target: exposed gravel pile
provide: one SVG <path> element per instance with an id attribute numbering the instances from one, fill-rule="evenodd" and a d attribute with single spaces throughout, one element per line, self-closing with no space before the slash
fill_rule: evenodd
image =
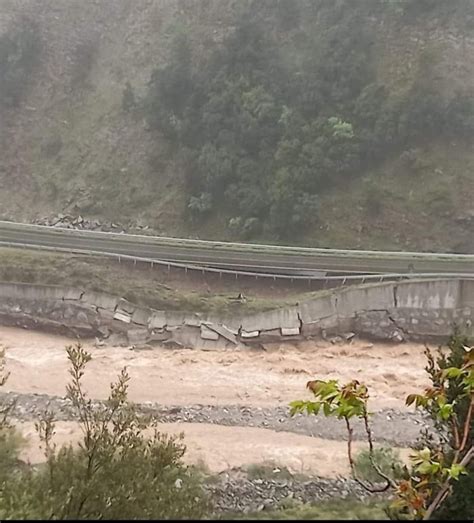
<path id="1" fill-rule="evenodd" d="M 313 478 L 307 481 L 289 480 L 285 481 L 266 479 L 251 479 L 244 477 L 239 477 L 233 474 L 225 474 L 218 483 L 206 485 L 206 489 L 211 495 L 216 513 L 229 512 L 251 512 L 275 509 L 283 502 L 291 500 L 307 503 L 335 498 L 349 498 L 363 500 L 376 496 L 369 493 L 353 480 L 349 479 L 335 479 Z"/>
<path id="2" fill-rule="evenodd" d="M 196 405 L 189 406 L 165 407 L 155 403 L 147 402 L 138 406 L 141 412 L 159 417 L 161 422 L 174 422 L 207 423 L 228 426 L 237 426 L 261 428 L 284 431 L 335 440 L 346 439 L 346 427 L 338 420 L 329 418 L 299 415 L 290 418 L 288 407 L 249 407 L 236 405 L 222 406 Z M 416 440 L 421 429 L 430 426 L 429 421 L 418 414 L 398 412 L 393 410 L 386 410 L 374 414 L 372 420 L 375 441 L 382 442 L 398 446 L 408 446 Z M 53 412 L 58 421 L 70 421 L 75 419 L 68 400 L 63 398 L 45 395 L 10 393 L 2 392 L 0 396 L 0 400 L 15 401 L 16 405 L 13 416 L 20 421 L 29 421 L 36 417 L 47 409 Z M 361 423 L 354 423 L 354 439 L 364 439 L 365 432 Z"/>

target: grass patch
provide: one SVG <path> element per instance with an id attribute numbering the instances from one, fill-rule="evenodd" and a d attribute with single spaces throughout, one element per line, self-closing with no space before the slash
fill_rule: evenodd
<path id="1" fill-rule="evenodd" d="M 357 500 L 347 499 L 335 499 L 312 504 L 299 504 L 293 501 L 293 506 L 283 506 L 274 510 L 255 512 L 247 514 L 226 514 L 224 519 L 261 520 L 389 520 L 384 511 L 384 504 L 380 502 L 362 502 Z"/>
<path id="2" fill-rule="evenodd" d="M 286 480 L 295 479 L 296 476 L 289 471 L 286 467 L 282 466 L 278 466 L 272 463 L 260 463 L 256 464 L 251 464 L 246 467 L 245 471 L 249 479 L 254 480 L 254 479 L 277 480 Z"/>
<path id="3" fill-rule="evenodd" d="M 219 483 L 220 479 L 218 475 L 211 472 L 207 464 L 200 458 L 197 463 L 193 464 L 188 467 L 191 473 L 197 478 L 199 482 L 209 485 Z"/>
<path id="4" fill-rule="evenodd" d="M 0 249 L 0 281 L 6 282 L 57 285 L 69 286 L 121 296 L 138 305 L 145 306 L 160 310 L 174 310 L 213 313 L 232 316 L 264 311 L 291 305 L 305 296 L 299 295 L 276 299 L 248 295 L 246 301 L 235 300 L 239 283 L 221 283 L 219 288 L 212 291 L 208 288 L 200 288 L 192 282 L 185 282 L 185 278 L 181 274 L 173 281 L 169 281 L 165 272 L 158 269 L 142 268 L 117 263 L 107 258 L 67 255 L 12 249 Z"/>
<path id="5" fill-rule="evenodd" d="M 373 459 L 383 473 L 394 480 L 401 479 L 403 476 L 403 463 L 400 458 L 399 452 L 388 447 L 383 447 L 375 449 Z M 383 480 L 374 468 L 370 459 L 370 455 L 368 450 L 363 450 L 356 455 L 355 460 L 355 469 L 358 477 L 366 481 L 374 483 L 383 481 Z"/>

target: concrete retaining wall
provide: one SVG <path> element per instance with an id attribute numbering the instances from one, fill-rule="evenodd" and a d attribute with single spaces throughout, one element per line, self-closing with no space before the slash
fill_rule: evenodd
<path id="1" fill-rule="evenodd" d="M 255 343 L 301 339 L 313 336 L 343 335 L 354 334 L 369 338 L 401 341 L 411 339 L 415 340 L 444 339 L 450 335 L 455 324 L 462 328 L 467 334 L 473 335 L 474 280 L 455 279 L 451 280 L 414 281 L 360 286 L 333 290 L 291 307 L 240 318 L 222 318 L 184 312 L 160 311 L 134 305 L 126 300 L 115 296 L 72 288 L 40 285 L 0 283 L 0 322 L 4 324 L 56 331 L 81 337 L 90 336 L 105 338 L 112 334 L 122 336 L 126 343 L 141 345 L 153 343 L 194 348 L 211 349 L 217 347 L 240 347 Z"/>

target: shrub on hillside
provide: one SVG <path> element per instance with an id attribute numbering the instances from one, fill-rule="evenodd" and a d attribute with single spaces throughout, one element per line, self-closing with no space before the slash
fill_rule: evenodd
<path id="1" fill-rule="evenodd" d="M 32 72 L 39 61 L 41 48 L 41 42 L 38 28 L 34 23 L 27 19 L 23 19 L 18 22 L 8 31 L 0 36 L 0 105 L 7 107 L 14 107 L 18 106 L 24 95 L 30 82 Z"/>

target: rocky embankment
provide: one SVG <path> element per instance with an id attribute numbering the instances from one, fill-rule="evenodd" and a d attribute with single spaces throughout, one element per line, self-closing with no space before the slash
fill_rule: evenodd
<path id="1" fill-rule="evenodd" d="M 39 218 L 31 222 L 34 224 L 55 227 L 83 230 L 110 232 L 125 232 L 145 234 L 153 232 L 148 225 L 133 221 L 128 222 L 125 224 L 111 221 L 86 218 L 80 215 L 76 216 L 68 214 L 59 213 L 48 217 Z"/>

